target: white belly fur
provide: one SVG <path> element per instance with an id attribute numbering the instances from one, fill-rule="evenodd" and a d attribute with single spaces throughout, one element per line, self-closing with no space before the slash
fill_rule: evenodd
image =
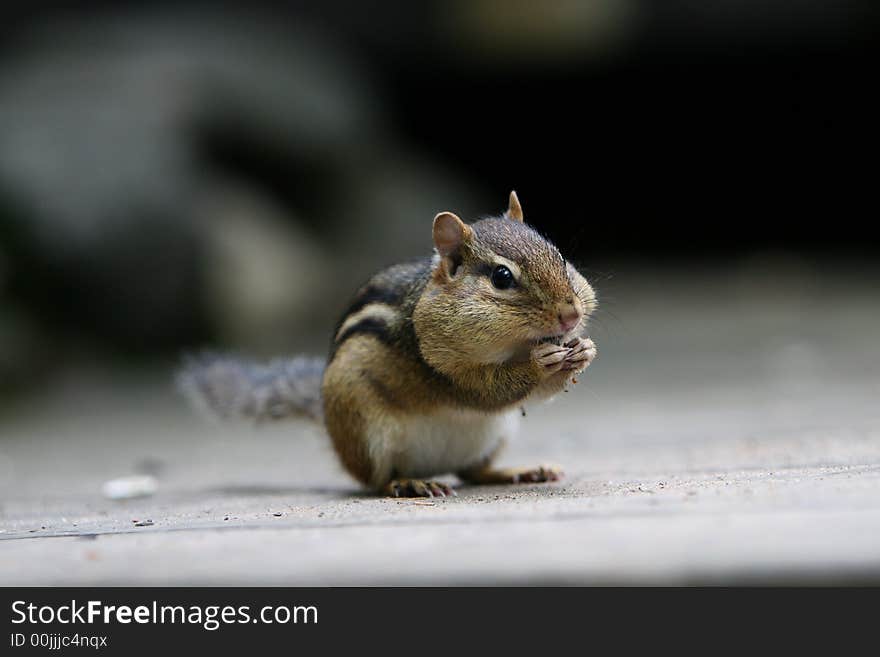
<path id="1" fill-rule="evenodd" d="M 428 415 L 415 415 L 402 417 L 385 436 L 377 436 L 373 446 L 392 457 L 389 464 L 398 477 L 421 478 L 454 472 L 477 464 L 494 450 L 502 440 L 513 437 L 518 426 L 519 411 L 489 414 L 472 411 L 447 409 Z"/>

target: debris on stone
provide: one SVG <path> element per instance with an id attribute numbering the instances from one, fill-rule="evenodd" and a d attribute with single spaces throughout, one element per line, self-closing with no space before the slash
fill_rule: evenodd
<path id="1" fill-rule="evenodd" d="M 158 486 L 157 480 L 152 475 L 133 475 L 110 480 L 104 483 L 102 487 L 102 493 L 106 498 L 116 500 L 127 499 L 150 496 L 156 493 Z"/>

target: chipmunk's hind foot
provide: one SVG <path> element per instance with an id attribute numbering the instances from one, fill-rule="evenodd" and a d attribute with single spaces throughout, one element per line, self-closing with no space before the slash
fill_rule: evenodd
<path id="1" fill-rule="evenodd" d="M 553 466 L 543 465 L 538 467 L 510 468 L 501 469 L 485 468 L 466 471 L 458 473 L 460 478 L 469 483 L 478 484 L 509 484 L 554 482 L 563 478 L 563 469 Z"/>
<path id="2" fill-rule="evenodd" d="M 451 486 L 440 482 L 429 480 L 407 479 L 395 479 L 388 483 L 382 490 L 383 493 L 391 497 L 450 497 L 457 495 Z"/>
<path id="3" fill-rule="evenodd" d="M 538 466 L 531 468 L 521 468 L 508 470 L 511 474 L 511 483 L 535 483 L 559 481 L 563 476 L 563 472 L 560 468 L 551 466 Z"/>

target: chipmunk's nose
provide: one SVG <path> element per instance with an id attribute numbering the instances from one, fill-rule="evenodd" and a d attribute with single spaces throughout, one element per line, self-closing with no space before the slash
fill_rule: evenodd
<path id="1" fill-rule="evenodd" d="M 576 326 L 580 321 L 583 313 L 573 300 L 569 300 L 558 305 L 558 319 L 562 333 L 567 332 Z"/>

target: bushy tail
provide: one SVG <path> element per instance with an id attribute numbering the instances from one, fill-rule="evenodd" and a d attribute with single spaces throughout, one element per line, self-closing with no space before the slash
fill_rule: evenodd
<path id="1" fill-rule="evenodd" d="M 178 387 L 193 404 L 212 415 L 222 418 L 245 418 L 260 421 L 302 416 L 321 422 L 323 418 L 320 389 L 325 363 L 324 359 L 301 356 L 289 359 L 276 359 L 265 365 L 240 360 L 230 356 L 205 354 L 188 358 L 177 376 Z"/>

